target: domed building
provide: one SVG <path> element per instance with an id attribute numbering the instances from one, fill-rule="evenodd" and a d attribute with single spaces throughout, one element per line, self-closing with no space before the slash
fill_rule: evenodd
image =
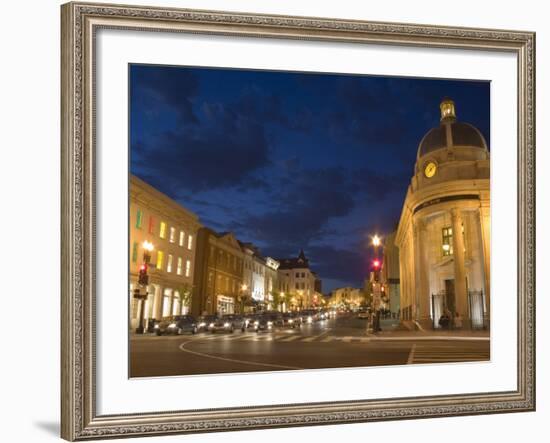
<path id="1" fill-rule="evenodd" d="M 464 327 L 480 328 L 488 326 L 490 307 L 490 156 L 485 139 L 480 131 L 471 125 L 457 120 L 454 101 L 445 98 L 440 104 L 441 118 L 439 126 L 432 129 L 423 137 L 419 144 L 414 172 L 404 203 L 396 236 L 395 243 L 399 250 L 401 320 L 414 322 L 424 328 L 440 328 L 439 319 L 445 311 L 453 317 L 459 312 Z"/>

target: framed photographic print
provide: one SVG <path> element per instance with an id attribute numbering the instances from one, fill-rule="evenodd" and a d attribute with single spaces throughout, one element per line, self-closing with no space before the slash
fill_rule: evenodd
<path id="1" fill-rule="evenodd" d="M 266 428 L 535 410 L 534 288 L 535 222 L 534 33 L 526 32 L 82 3 L 67 3 L 62 9 L 62 435 L 67 440 Z"/>

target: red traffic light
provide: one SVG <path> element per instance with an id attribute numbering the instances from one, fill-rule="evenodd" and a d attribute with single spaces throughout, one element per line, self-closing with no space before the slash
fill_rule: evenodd
<path id="1" fill-rule="evenodd" d="M 380 261 L 377 259 L 375 259 L 372 264 L 374 268 L 374 269 L 378 269 L 380 266 Z"/>
<path id="2" fill-rule="evenodd" d="M 141 265 L 140 268 L 140 272 L 146 272 L 147 270 L 147 266 L 145 263 Z"/>

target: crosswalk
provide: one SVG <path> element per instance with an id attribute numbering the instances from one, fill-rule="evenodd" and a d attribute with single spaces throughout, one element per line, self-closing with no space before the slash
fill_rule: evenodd
<path id="1" fill-rule="evenodd" d="M 200 335 L 193 338 L 194 341 L 213 341 L 232 342 L 236 341 L 241 342 L 258 342 L 303 343 L 329 343 L 333 342 L 356 343 L 368 343 L 371 339 L 367 337 L 347 336 L 339 336 L 323 334 L 315 335 L 307 335 L 283 333 L 266 333 L 262 334 L 252 333 L 246 333 L 242 334 L 234 334 Z"/>
<path id="2" fill-rule="evenodd" d="M 331 343 L 360 344 L 365 351 L 403 353 L 408 357 L 407 364 L 437 363 L 449 363 L 483 361 L 490 361 L 490 347 L 488 341 L 465 340 L 441 341 L 432 340 L 428 341 L 417 340 L 385 340 L 377 337 L 361 336 L 343 336 L 331 334 L 327 331 L 316 335 L 306 335 L 293 331 L 285 332 L 261 333 L 201 334 L 192 337 L 189 342 L 194 342 L 198 344 L 207 342 L 226 343 L 232 342 L 259 343 L 273 342 L 291 345 L 299 343 L 324 345 Z"/>
<path id="3" fill-rule="evenodd" d="M 408 362 L 409 364 L 420 363 L 466 362 L 481 361 L 486 361 L 490 360 L 490 348 L 486 343 L 466 342 L 455 342 L 453 343 L 415 343 L 411 349 Z"/>

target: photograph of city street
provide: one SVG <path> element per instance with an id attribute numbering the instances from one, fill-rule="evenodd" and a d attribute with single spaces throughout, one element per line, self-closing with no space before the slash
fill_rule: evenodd
<path id="1" fill-rule="evenodd" d="M 490 82 L 466 80 L 133 64 L 129 65 L 129 147 L 128 286 L 129 377 L 144 377 L 426 364 L 465 364 L 490 360 Z"/>

